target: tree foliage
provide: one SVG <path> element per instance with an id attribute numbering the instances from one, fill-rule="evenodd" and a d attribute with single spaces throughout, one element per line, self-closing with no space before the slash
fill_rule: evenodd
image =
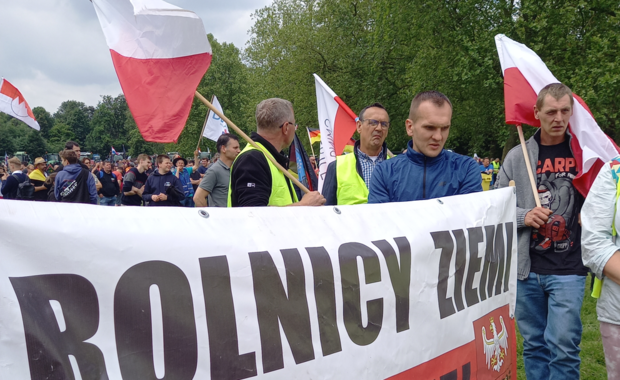
<path id="1" fill-rule="evenodd" d="M 620 47 L 620 9 L 617 0 L 567 0 L 562 2 L 549 0 L 346 0 L 274 0 L 271 4 L 254 12 L 249 41 L 243 51 L 232 44 L 219 42 L 209 34 L 213 55 L 211 66 L 198 86 L 198 91 L 209 99 L 216 94 L 228 117 L 247 133 L 255 129 L 254 110 L 260 101 L 270 97 L 281 97 L 293 102 L 301 139 L 308 145 L 305 127 L 316 128 L 318 124 L 314 78 L 316 72 L 356 113 L 370 103 L 381 102 L 387 109 L 393 123 L 386 142 L 393 151 L 400 151 L 409 140 L 404 127 L 412 97 L 422 90 L 437 90 L 447 94 L 454 106 L 451 132 L 446 147 L 464 154 L 502 156 L 517 143 L 515 128 L 504 124 L 503 80 L 494 40 L 495 35 L 501 33 L 532 48 L 543 60 L 558 79 L 568 85 L 587 102 L 602 129 L 613 138 L 620 139 L 620 105 L 614 100 L 620 91 L 620 69 L 616 57 Z M 123 96 L 114 97 L 104 95 L 96 108 L 74 100 L 63 102 L 53 116 L 40 106 L 34 109 L 48 151 L 56 151 L 69 139 L 75 139 L 88 150 L 106 157 L 112 144 L 118 151 L 123 144 L 131 155 L 177 151 L 189 157 L 196 148 L 208 109 L 195 99 L 184 130 L 176 143 L 154 144 L 145 142 L 140 135 Z M 0 115 L 0 151 L 24 150 L 31 142 L 28 126 L 5 115 Z M 203 138 L 200 149 L 215 148 L 214 142 Z M 525 128 L 526 136 L 533 134 L 534 128 Z"/>

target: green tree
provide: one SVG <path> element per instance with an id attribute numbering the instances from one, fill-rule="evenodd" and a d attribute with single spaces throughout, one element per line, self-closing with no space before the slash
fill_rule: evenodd
<path id="1" fill-rule="evenodd" d="M 108 154 L 111 146 L 115 145 L 119 146 L 127 142 L 126 115 L 128 108 L 126 101 L 122 94 L 115 98 L 105 95 L 99 103 L 96 108 L 91 121 L 91 130 L 86 139 L 86 148 L 90 151 L 104 155 Z"/>
<path id="2" fill-rule="evenodd" d="M 46 143 L 42 136 L 40 132 L 33 130 L 29 131 L 24 149 L 29 155 L 32 160 L 37 157 L 43 157 L 47 151 Z"/>
<path id="3" fill-rule="evenodd" d="M 68 125 L 63 123 L 56 122 L 52 128 L 49 133 L 48 147 L 48 151 L 55 153 L 63 150 L 66 142 L 69 141 L 75 140 L 75 135 L 72 128 Z"/>
<path id="4" fill-rule="evenodd" d="M 71 100 L 63 102 L 54 115 L 55 123 L 61 123 L 69 126 L 73 132 L 74 138 L 80 144 L 85 144 L 87 135 L 90 133 L 91 128 L 90 124 L 95 110 L 93 106 L 87 106 L 82 102 Z"/>
<path id="5" fill-rule="evenodd" d="M 3 163 L 5 153 L 11 155 L 16 151 L 13 142 L 6 133 L 2 133 L 4 128 L 0 127 L 0 156 L 2 157 L 2 161 Z"/>
<path id="6" fill-rule="evenodd" d="M 40 127 L 40 133 L 46 140 L 49 136 L 49 132 L 53 126 L 54 122 L 53 116 L 42 107 L 35 107 L 32 111 Z"/>

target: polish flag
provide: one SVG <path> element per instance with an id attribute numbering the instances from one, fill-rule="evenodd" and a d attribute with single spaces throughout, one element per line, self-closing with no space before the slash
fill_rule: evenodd
<path id="1" fill-rule="evenodd" d="M 318 187 L 321 192 L 328 165 L 335 160 L 336 156 L 342 154 L 345 147 L 356 130 L 356 115 L 325 83 L 318 75 L 314 74 L 317 98 L 318 116 L 321 137 L 320 146 L 319 173 L 319 182 Z"/>
<path id="2" fill-rule="evenodd" d="M 40 131 L 40 127 L 30 107 L 18 89 L 5 79 L 0 77 L 0 111 L 22 121 L 32 128 Z"/>
<path id="3" fill-rule="evenodd" d="M 211 49 L 202 21 L 195 13 L 180 8 L 160 0 L 92 0 L 106 39 L 118 77 L 129 107 L 140 131 L 145 140 L 158 143 L 176 142 L 185 125 L 197 86 L 209 67 L 212 58 Z"/>
<path id="4" fill-rule="evenodd" d="M 504 77 L 505 110 L 506 124 L 526 124 L 540 128 L 540 122 L 534 118 L 534 106 L 537 99 L 537 95 L 546 85 L 559 82 L 536 53 L 523 44 L 514 41 L 504 35 L 500 34 L 495 37 L 497 48 Z M 573 114 L 569 123 L 569 130 L 572 136 L 571 147 L 577 163 L 578 174 L 573 183 L 575 187 L 582 195 L 586 196 L 600 169 L 604 163 L 617 156 L 620 150 L 616 144 L 601 130 L 585 102 L 577 95 L 573 94 L 575 100 Z"/>

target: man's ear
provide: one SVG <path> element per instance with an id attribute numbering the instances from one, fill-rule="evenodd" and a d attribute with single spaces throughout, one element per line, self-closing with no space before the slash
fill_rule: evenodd
<path id="1" fill-rule="evenodd" d="M 535 104 L 534 107 L 534 115 L 535 119 L 539 120 L 539 118 L 538 114 L 539 110 L 537 108 Z"/>
<path id="2" fill-rule="evenodd" d="M 413 121 L 409 119 L 408 118 L 405 122 L 406 126 L 406 131 L 408 136 L 412 137 L 413 135 Z"/>

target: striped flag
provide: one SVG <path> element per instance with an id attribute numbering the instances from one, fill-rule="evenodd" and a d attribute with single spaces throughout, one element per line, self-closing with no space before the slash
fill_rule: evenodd
<path id="1" fill-rule="evenodd" d="M 40 127 L 30 107 L 19 90 L 4 78 L 0 78 L 0 111 L 22 121 L 35 130 L 40 130 Z"/>
<path id="2" fill-rule="evenodd" d="M 499 33 L 495 38 L 497 48 L 504 77 L 505 111 L 507 124 L 526 124 L 540 128 L 540 122 L 534 118 L 534 106 L 537 99 L 537 95 L 546 85 L 559 82 L 536 53 L 523 44 L 517 42 Z M 569 122 L 569 129 L 572 136 L 571 147 L 577 164 L 578 174 L 573 181 L 573 185 L 582 195 L 586 196 L 600 169 L 604 163 L 617 156 L 620 150 L 613 141 L 601 130 L 585 102 L 577 95 L 573 94 L 575 100 L 573 112 Z"/>
<path id="3" fill-rule="evenodd" d="M 92 0 L 107 42 L 118 77 L 129 107 L 139 129 L 146 141 L 163 143 L 176 142 L 186 123 L 197 86 L 210 65 L 212 57 L 211 48 L 202 21 L 195 13 L 180 8 L 160 0 Z"/>

